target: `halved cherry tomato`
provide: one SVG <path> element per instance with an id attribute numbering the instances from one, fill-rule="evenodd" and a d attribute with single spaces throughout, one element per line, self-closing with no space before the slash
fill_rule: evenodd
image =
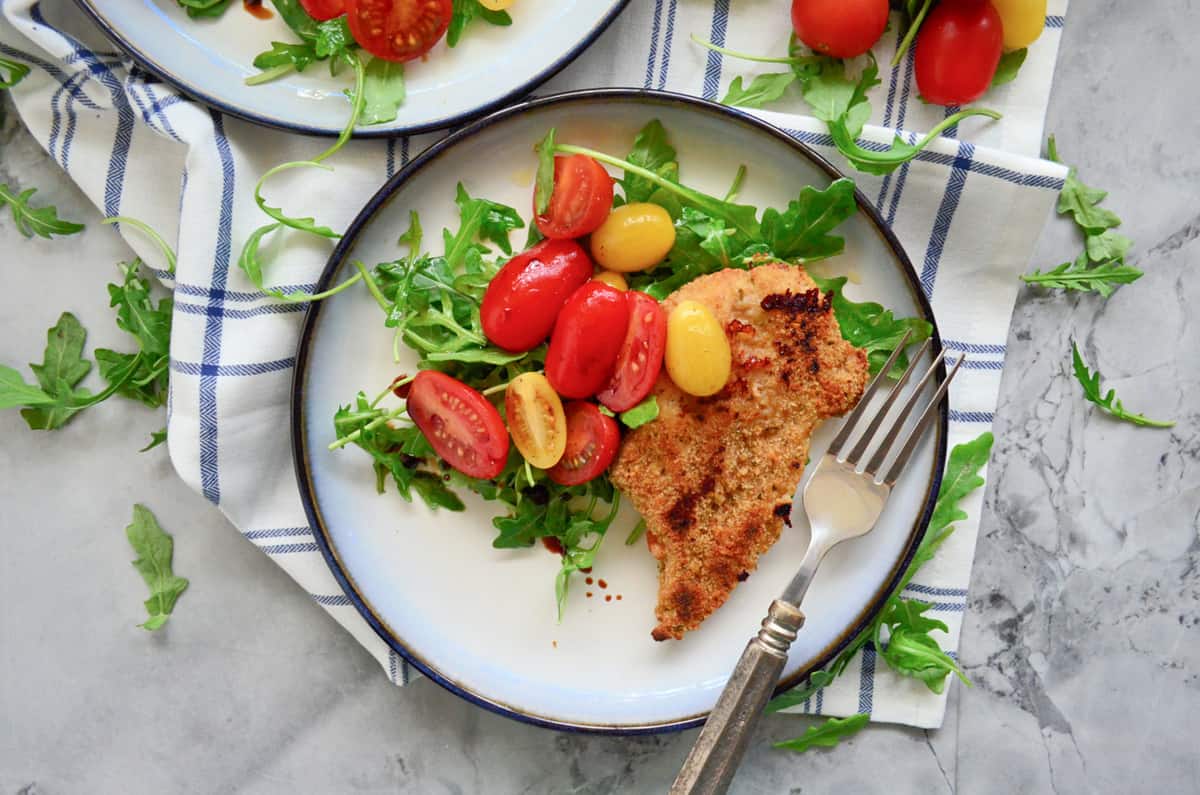
<path id="1" fill-rule="evenodd" d="M 350 32 L 357 43 L 373 55 L 390 61 L 405 62 L 420 57 L 430 50 L 444 35 L 452 18 L 452 0 L 344 0 Z"/>
<path id="2" fill-rule="evenodd" d="M 482 394 L 456 379 L 437 371 L 423 370 L 413 380 L 407 401 L 408 414 L 430 443 L 438 455 L 457 470 L 471 477 L 487 479 L 496 477 L 504 469 L 509 449 L 509 438 L 499 412 Z"/>
<path id="3" fill-rule="evenodd" d="M 300 4 L 307 13 L 317 21 L 326 21 L 342 15 L 345 11 L 345 0 L 300 0 Z"/>
<path id="4" fill-rule="evenodd" d="M 624 341 L 618 356 L 613 375 L 608 384 L 596 397 L 600 402 L 614 412 L 627 411 L 642 402 L 653 388 L 662 366 L 667 336 L 667 316 L 655 299 L 641 292 L 631 292 L 626 295 L 629 306 L 629 322 Z"/>
<path id="5" fill-rule="evenodd" d="M 556 392 L 566 398 L 583 398 L 592 396 L 607 384 L 613 373 L 618 354 L 623 344 L 628 323 L 629 312 L 626 294 L 598 281 L 589 281 L 574 292 L 563 306 L 554 327 L 546 357 L 545 373 Z"/>
<path id="6" fill-rule="evenodd" d="M 574 401 L 566 405 L 567 440 L 565 451 L 561 459 L 547 474 L 554 482 L 564 486 L 573 486 L 585 483 L 599 476 L 609 467 L 616 455 L 620 440 L 619 428 L 615 420 L 602 414 L 595 404 L 581 401 Z"/>
<path id="7" fill-rule="evenodd" d="M 994 76 L 1002 53 L 1004 34 L 1001 18 L 989 0 L 948 0 L 937 5 L 922 26 L 918 35 L 915 54 L 915 73 L 919 90 L 924 100 L 941 105 L 962 105 L 976 100 L 988 89 Z"/>
<path id="8" fill-rule="evenodd" d="M 553 239 L 577 238 L 591 233 L 603 223 L 611 208 L 613 197 L 613 181 L 603 167 L 593 158 L 580 154 L 555 158 L 554 187 L 546 213 L 538 215 L 535 220 L 538 228 L 545 237 Z"/>
<path id="9" fill-rule="evenodd" d="M 481 305 L 481 320 L 484 333 L 493 344 L 510 351 L 521 352 L 533 349 L 550 335 L 563 304 L 573 292 L 591 278 L 594 266 L 585 251 L 574 240 L 545 240 L 508 261 L 489 283 Z"/>
<path id="10" fill-rule="evenodd" d="M 796 37 L 816 52 L 839 58 L 852 58 L 866 53 L 881 37 L 887 25 L 889 10 L 888 0 L 793 0 L 791 14 Z"/>
<path id="11" fill-rule="evenodd" d="M 541 469 L 547 469 L 558 463 L 564 452 L 567 439 L 567 427 L 562 402 L 543 374 L 527 371 L 511 380 L 506 389 L 505 398 L 505 413 L 512 438 L 517 448 L 529 463 Z"/>

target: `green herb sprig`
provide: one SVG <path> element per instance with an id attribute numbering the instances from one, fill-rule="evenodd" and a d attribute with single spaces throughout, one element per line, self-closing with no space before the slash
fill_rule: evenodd
<path id="1" fill-rule="evenodd" d="M 55 235 L 62 236 L 76 234 L 85 228 L 84 224 L 59 219 L 55 206 L 33 207 L 29 204 L 37 189 L 31 188 L 19 192 L 4 183 L 0 183 L 0 202 L 9 206 L 18 231 L 26 238 L 37 236 L 48 239 Z"/>
<path id="2" fill-rule="evenodd" d="M 173 573 L 173 538 L 163 530 L 153 515 L 145 506 L 138 504 L 133 507 L 133 520 L 126 530 L 127 539 L 139 558 L 132 562 L 150 590 L 150 596 L 144 603 L 149 618 L 138 626 L 148 631 L 155 631 L 164 627 L 173 611 L 177 600 L 188 587 L 190 581 Z"/>
<path id="3" fill-rule="evenodd" d="M 1115 390 L 1111 389 L 1104 393 L 1101 388 L 1101 375 L 1098 370 L 1094 371 L 1089 370 L 1076 343 L 1072 342 L 1073 373 L 1083 389 L 1086 399 L 1099 407 L 1105 412 L 1118 419 L 1140 426 L 1158 428 L 1171 428 L 1176 424 L 1171 421 L 1157 421 L 1127 410 L 1120 399 L 1116 397 Z"/>

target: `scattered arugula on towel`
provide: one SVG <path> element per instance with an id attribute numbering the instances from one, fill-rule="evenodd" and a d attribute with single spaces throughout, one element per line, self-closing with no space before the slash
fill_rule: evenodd
<path id="1" fill-rule="evenodd" d="M 830 718 L 821 723 L 812 725 L 800 737 L 775 743 L 775 747 L 800 752 L 816 747 L 835 747 L 844 739 L 857 733 L 868 724 L 870 717 L 869 713 L 859 713 L 843 718 Z"/>
<path id="2" fill-rule="evenodd" d="M 31 188 L 21 191 L 11 188 L 8 184 L 0 183 L 0 202 L 9 206 L 18 231 L 26 238 L 31 238 L 35 235 L 48 239 L 55 235 L 64 236 L 78 233 L 86 227 L 82 224 L 59 219 L 55 206 L 35 207 L 30 206 L 30 201 L 37 189 Z"/>
<path id="3" fill-rule="evenodd" d="M 173 547 L 173 538 L 163 530 L 151 512 L 143 505 L 135 504 L 133 508 L 133 519 L 126 529 L 127 538 L 138 557 L 133 563 L 150 590 L 150 596 L 144 603 L 148 616 L 146 621 L 138 625 L 148 631 L 156 631 L 166 624 L 180 595 L 188 588 L 189 580 L 175 575 L 172 569 Z"/>
<path id="4" fill-rule="evenodd" d="M 1086 399 L 1098 406 L 1105 412 L 1118 419 L 1140 426 L 1159 428 L 1171 428 L 1176 424 L 1171 421 L 1160 421 L 1150 419 L 1141 414 L 1136 414 L 1125 409 L 1121 400 L 1117 398 L 1112 388 L 1103 394 L 1100 383 L 1101 375 L 1098 370 L 1090 372 L 1076 343 L 1072 342 L 1073 371 L 1076 378 L 1082 386 Z"/>
<path id="5" fill-rule="evenodd" d="M 1074 261 L 1064 263 L 1046 272 L 1038 270 L 1020 277 L 1024 282 L 1045 288 L 1098 293 L 1104 298 L 1110 297 L 1118 285 L 1133 283 L 1143 275 L 1143 271 L 1126 263 L 1126 256 L 1133 244 L 1132 240 L 1114 229 L 1122 224 L 1120 217 L 1110 210 L 1099 205 L 1108 195 L 1106 191 L 1087 186 L 1078 179 L 1076 169 L 1071 166 L 1060 195 L 1057 208 L 1060 215 L 1069 215 L 1084 235 L 1084 248 Z M 1047 143 L 1048 158 L 1061 164 L 1054 136 L 1050 136 Z"/>
<path id="6" fill-rule="evenodd" d="M 692 39 L 701 46 L 728 56 L 756 62 L 778 63 L 789 67 L 788 71 L 758 75 L 746 86 L 740 76 L 734 79 L 721 103 L 736 106 L 758 108 L 777 100 L 794 84 L 799 85 L 803 96 L 816 118 L 826 122 L 836 147 L 854 168 L 865 173 L 883 175 L 914 159 L 927 145 L 946 130 L 974 115 L 998 120 L 1002 116 L 995 111 L 979 108 L 961 110 L 947 117 L 922 138 L 911 145 L 896 135 L 888 149 L 879 151 L 861 146 L 857 140 L 872 111 L 866 92 L 880 84 L 878 64 L 870 53 L 864 60 L 856 77 L 849 75 L 846 61 L 826 56 L 812 55 L 793 35 L 790 40 L 788 57 L 755 56 L 718 46 L 693 34 Z M 1014 61 L 1007 65 L 1002 81 L 1011 80 L 1020 64 Z"/>
<path id="7" fill-rule="evenodd" d="M 31 429 L 53 430 L 64 426 L 80 412 L 116 394 L 155 408 L 165 405 L 168 385 L 169 343 L 173 305 L 170 296 L 154 302 L 149 281 L 138 274 L 139 262 L 121 265 L 122 283 L 108 285 L 111 306 L 115 308 L 117 326 L 138 340 L 137 353 L 124 353 L 106 349 L 95 349 L 95 362 L 107 386 L 96 395 L 80 385 L 94 365 L 83 354 L 87 332 L 73 314 L 65 311 L 54 326 L 49 329 L 42 363 L 29 365 L 35 376 L 35 384 L 27 383 L 16 369 L 0 364 L 0 409 L 21 408 L 21 414 Z M 166 436 L 155 433 L 151 447 Z"/>
<path id="8" fill-rule="evenodd" d="M 0 57 L 0 90 L 13 88 L 25 78 L 31 71 L 30 67 L 22 63 L 2 57 Z"/>
<path id="9" fill-rule="evenodd" d="M 923 615 L 933 606 L 920 600 L 904 598 L 901 594 L 920 568 L 930 561 L 940 547 L 954 532 L 953 524 L 968 517 L 958 504 L 985 483 L 979 473 L 987 463 L 994 439 L 989 431 L 971 441 L 955 446 L 949 456 L 945 473 L 927 530 L 911 562 L 877 618 L 867 627 L 823 670 L 814 672 L 805 684 L 783 693 L 768 704 L 767 712 L 775 712 L 801 704 L 836 679 L 867 644 L 871 643 L 889 667 L 898 673 L 921 681 L 934 693 L 942 692 L 947 677 L 954 673 L 966 684 L 970 684 L 957 664 L 930 634 L 934 630 L 948 632 L 948 627 L 942 622 Z M 865 714 L 845 719 L 854 723 L 847 725 L 835 718 L 811 729 L 803 737 L 776 745 L 799 751 L 818 745 L 834 745 L 840 738 L 856 731 L 869 718 Z"/>

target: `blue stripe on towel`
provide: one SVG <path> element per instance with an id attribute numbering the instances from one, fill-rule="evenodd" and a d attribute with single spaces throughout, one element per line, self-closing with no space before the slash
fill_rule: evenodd
<path id="1" fill-rule="evenodd" d="M 722 57 L 720 53 L 710 50 L 707 56 L 706 65 L 703 79 L 702 94 L 703 98 L 710 100 L 716 100 L 721 78 L 722 64 Z M 712 43 L 719 46 L 724 46 L 728 21 L 730 0 L 715 0 L 709 38 Z"/>

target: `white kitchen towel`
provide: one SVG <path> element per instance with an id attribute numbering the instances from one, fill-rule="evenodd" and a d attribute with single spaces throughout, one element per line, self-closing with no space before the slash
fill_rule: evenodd
<path id="1" fill-rule="evenodd" d="M 181 476 L 216 505 L 378 659 L 394 683 L 405 684 L 413 672 L 368 628 L 330 574 L 314 542 L 294 482 L 287 428 L 290 384 L 302 308 L 279 303 L 254 290 L 234 264 L 246 236 L 264 221 L 250 194 L 258 175 L 279 161 L 311 158 L 328 143 L 249 125 L 197 105 L 132 65 L 83 18 L 70 0 L 0 0 L 0 55 L 32 65 L 34 69 L 11 93 L 27 127 L 106 215 L 135 216 L 161 232 L 179 251 L 178 272 L 170 279 L 161 256 L 135 229 L 121 229 L 132 247 L 175 293 L 169 438 L 170 457 Z M 995 124 L 970 120 L 947 136 L 887 178 L 851 174 L 897 233 L 916 265 L 949 349 L 973 355 L 952 389 L 951 444 L 972 438 L 991 428 L 1018 274 L 1025 268 L 1066 173 L 1062 166 L 1036 159 L 1067 0 L 1051 0 L 1047 27 L 1016 82 L 989 94 L 985 102 L 1007 116 Z M 759 72 L 697 47 L 690 34 L 757 52 L 783 52 L 787 46 L 786 4 L 721 0 L 637 0 L 581 58 L 537 93 L 607 85 L 657 87 L 718 99 L 735 75 Z M 270 189 L 288 194 L 289 209 L 342 229 L 381 182 L 437 137 L 353 142 L 335 158 L 336 178 L 317 171 L 291 171 Z M 930 727 L 941 725 L 946 701 L 919 683 L 893 675 L 869 647 L 840 680 L 816 695 L 803 710 L 832 716 L 868 711 L 874 720 Z M 944 646 L 957 649 L 983 496 L 977 492 L 965 507 L 970 516 L 906 592 L 933 603 L 935 613 L 951 627 Z M 943 118 L 944 111 L 917 100 L 909 57 L 871 95 L 876 123 L 925 130 Z M 289 240 L 269 273 L 272 284 L 305 289 L 315 280 L 330 250 L 322 242 Z M 761 115 L 840 164 L 822 124 L 799 114 L 768 112 Z M 892 131 L 869 126 L 863 137 L 877 146 L 890 140 Z M 894 43 L 895 25 L 877 51 L 883 63 Z"/>

